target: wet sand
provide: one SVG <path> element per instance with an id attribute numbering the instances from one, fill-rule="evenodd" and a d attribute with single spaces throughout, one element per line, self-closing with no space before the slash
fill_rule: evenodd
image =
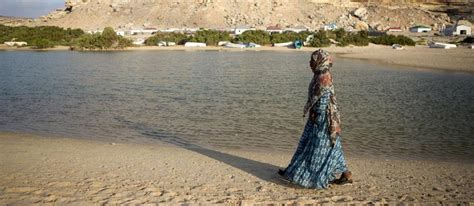
<path id="1" fill-rule="evenodd" d="M 350 185 L 336 186 L 321 190 L 303 189 L 292 185 L 280 179 L 275 173 L 278 168 L 286 165 L 292 154 L 275 152 L 267 153 L 248 151 L 219 151 L 203 148 L 186 149 L 171 145 L 153 144 L 123 143 L 39 136 L 9 133 L 0 133 L 0 205 L 56 204 L 63 205 L 134 204 L 167 204 L 190 203 L 244 205 L 263 204 L 347 204 L 368 203 L 381 204 L 386 203 L 431 204 L 474 204 L 474 178 L 471 173 L 474 169 L 474 164 L 455 162 L 437 162 L 418 160 L 396 160 L 347 156 L 348 165 L 354 174 L 354 183 Z"/>
<path id="2" fill-rule="evenodd" d="M 388 46 L 370 44 L 368 47 L 340 47 L 332 46 L 325 49 L 339 57 L 359 59 L 379 62 L 385 64 L 397 65 L 411 67 L 414 69 L 429 69 L 460 72 L 474 73 L 474 49 L 463 48 L 447 49 L 435 49 L 424 46 L 406 47 L 402 50 L 395 50 Z M 147 46 L 141 47 L 132 47 L 122 50 L 108 50 L 111 51 L 174 51 L 178 50 L 183 51 L 227 51 L 231 52 L 246 51 L 267 51 L 290 52 L 312 52 L 318 48 L 304 47 L 301 49 L 297 49 L 282 47 L 274 47 L 246 48 L 242 49 L 234 48 L 215 47 L 187 48 L 183 46 L 167 47 Z M 29 51 L 34 50 L 27 48 L 16 48 L 8 47 L 4 45 L 0 45 L 0 51 Z M 69 50 L 69 47 L 60 46 L 55 48 L 33 51 L 62 51 Z"/>

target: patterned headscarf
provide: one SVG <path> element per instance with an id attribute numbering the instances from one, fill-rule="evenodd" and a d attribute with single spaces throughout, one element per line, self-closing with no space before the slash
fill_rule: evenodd
<path id="1" fill-rule="evenodd" d="M 311 68 L 314 74 L 313 78 L 309 86 L 308 93 L 308 100 L 304 108 L 304 115 L 306 115 L 310 109 L 314 106 L 323 94 L 328 91 L 330 92 L 330 99 L 329 104 L 327 109 L 327 113 L 329 121 L 329 130 L 332 142 L 334 143 L 338 135 L 341 131 L 340 122 L 340 115 L 339 111 L 337 107 L 336 98 L 334 89 L 333 84 L 331 72 L 332 62 L 332 58 L 329 53 L 321 49 L 320 49 L 312 53 L 311 58 Z"/>

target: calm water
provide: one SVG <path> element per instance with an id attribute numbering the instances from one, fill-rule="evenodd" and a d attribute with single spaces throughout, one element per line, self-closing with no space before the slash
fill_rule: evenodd
<path id="1" fill-rule="evenodd" d="M 158 52 L 0 52 L 0 131 L 13 131 L 74 137 L 132 141 L 162 141 L 188 147 L 199 145 L 214 148 L 249 149 L 291 151 L 295 148 L 305 122 L 301 115 L 306 98 L 307 86 L 312 76 L 308 67 L 309 53 L 297 52 L 201 52 L 167 51 Z M 343 147 L 349 155 L 472 161 L 474 153 L 474 75 L 427 71 L 419 71 L 338 58 L 335 63 L 334 74 L 336 90 L 343 117 Z"/>

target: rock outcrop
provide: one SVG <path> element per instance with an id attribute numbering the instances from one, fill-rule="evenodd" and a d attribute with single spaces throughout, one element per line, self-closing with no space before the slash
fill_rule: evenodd
<path id="1" fill-rule="evenodd" d="M 406 2 L 397 6 L 384 6 L 384 0 L 377 6 L 369 5 L 365 2 L 358 3 L 348 0 L 250 0 L 246 1 L 226 0 L 187 0 L 183 1 L 177 0 L 66 0 L 64 9 L 60 11 L 55 11 L 38 21 L 30 22 L 29 25 L 53 25 L 67 27 L 81 28 L 87 30 L 94 30 L 109 26 L 116 28 L 139 28 L 143 27 L 174 28 L 232 28 L 238 25 L 246 25 L 261 28 L 278 24 L 284 27 L 288 26 L 304 25 L 316 30 L 327 23 L 336 23 L 338 27 L 349 29 L 363 29 L 368 28 L 383 29 L 390 26 L 405 27 L 416 24 L 435 25 L 441 25 L 450 21 L 446 15 L 434 14 L 428 11 L 403 0 L 393 0 L 388 2 L 401 1 Z"/>

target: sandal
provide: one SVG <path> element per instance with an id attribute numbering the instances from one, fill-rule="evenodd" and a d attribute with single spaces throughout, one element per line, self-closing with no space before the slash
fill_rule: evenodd
<path id="1" fill-rule="evenodd" d="M 351 179 L 349 179 L 345 177 L 340 177 L 342 178 L 337 179 L 332 182 L 334 184 L 341 185 L 348 184 L 352 184 L 353 182 L 353 180 Z"/>
<path id="2" fill-rule="evenodd" d="M 279 169 L 277 173 L 279 175 L 284 177 L 286 172 L 286 168 L 285 170 Z"/>
<path id="3" fill-rule="evenodd" d="M 353 183 L 352 177 L 352 173 L 349 171 L 347 171 L 343 173 L 340 178 L 332 181 L 331 184 L 336 184 L 340 185 L 349 184 Z"/>

